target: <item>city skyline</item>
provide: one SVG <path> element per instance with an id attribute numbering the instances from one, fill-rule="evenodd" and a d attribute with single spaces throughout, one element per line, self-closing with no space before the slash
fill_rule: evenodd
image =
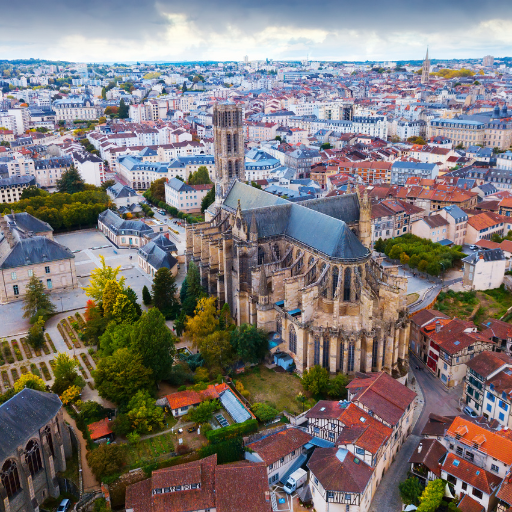
<path id="1" fill-rule="evenodd" d="M 373 0 L 366 2 L 364 10 L 347 2 L 327 2 L 320 11 L 316 5 L 301 1 L 292 4 L 276 4 L 264 1 L 256 5 L 225 0 L 215 5 L 199 0 L 183 3 L 165 0 L 151 4 L 113 1 L 100 3 L 96 0 L 75 8 L 59 0 L 54 0 L 44 5 L 29 0 L 21 17 L 17 7 L 10 3 L 2 7 L 3 19 L 0 23 L 0 59 L 35 58 L 88 62 L 111 62 L 145 60 L 242 60 L 246 54 L 253 60 L 300 60 L 309 55 L 311 60 L 419 60 L 428 45 L 433 59 L 480 58 L 488 54 L 507 56 L 512 48 L 512 4 L 503 0 L 496 0 L 487 3 L 454 1 L 447 4 L 438 0 L 431 1 L 428 7 L 407 5 L 397 2 L 390 5 Z M 50 26 L 56 27 L 48 38 Z"/>

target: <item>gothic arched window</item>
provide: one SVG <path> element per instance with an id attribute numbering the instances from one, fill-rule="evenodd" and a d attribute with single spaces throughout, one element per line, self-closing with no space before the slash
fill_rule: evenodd
<path id="1" fill-rule="evenodd" d="M 30 440 L 26 447 L 25 454 L 25 460 L 28 465 L 30 473 L 33 476 L 42 469 L 42 464 L 40 451 L 38 442 L 34 440 Z"/>
<path id="2" fill-rule="evenodd" d="M 20 480 L 19 475 L 17 468 L 16 462 L 13 460 L 7 460 L 2 467 L 2 470 L 0 474 L 1 480 L 3 485 L 6 490 L 7 496 L 10 498 L 16 494 L 21 488 Z"/>
<path id="3" fill-rule="evenodd" d="M 274 246 L 274 252 L 277 260 L 281 259 L 280 258 L 280 252 L 279 245 L 276 243 Z"/>
<path id="4" fill-rule="evenodd" d="M 339 272 L 338 267 L 334 267 L 333 269 L 332 278 L 332 297 L 334 298 L 336 295 L 337 288 L 338 286 L 339 276 Z"/>
<path id="5" fill-rule="evenodd" d="M 372 351 L 372 367 L 376 367 L 377 366 L 378 346 L 378 341 L 376 338 L 373 340 Z"/>
<path id="6" fill-rule="evenodd" d="M 258 265 L 262 265 L 264 263 L 265 259 L 265 251 L 262 247 L 258 247 Z"/>
<path id="7" fill-rule="evenodd" d="M 340 362 L 339 369 L 342 373 L 344 369 L 344 367 L 343 369 L 344 361 L 344 345 L 343 340 L 340 344 Z"/>
<path id="8" fill-rule="evenodd" d="M 320 340 L 318 335 L 314 335 L 314 351 L 313 364 L 315 365 L 319 365 L 320 363 Z"/>
<path id="9" fill-rule="evenodd" d="M 293 325 L 290 325 L 289 332 L 289 349 L 292 353 L 296 354 L 297 350 L 297 338 L 295 329 Z"/>
<path id="10" fill-rule="evenodd" d="M 345 269 L 344 282 L 344 287 L 343 300 L 345 301 L 349 301 L 350 299 L 351 283 L 351 269 L 352 268 L 348 267 Z"/>
<path id="11" fill-rule="evenodd" d="M 278 336 L 282 336 L 282 320 L 280 316 L 278 316 L 276 320 L 276 332 L 280 335 Z"/>
<path id="12" fill-rule="evenodd" d="M 228 177 L 230 177 L 231 179 L 233 172 L 233 167 L 232 162 L 230 159 L 228 162 Z"/>
<path id="13" fill-rule="evenodd" d="M 329 369 L 329 352 L 330 340 L 328 335 L 324 333 L 323 340 L 323 367 Z"/>
<path id="14" fill-rule="evenodd" d="M 352 340 L 349 344 L 348 351 L 347 372 L 353 372 L 354 370 L 355 347 L 354 342 L 352 342 Z"/>
<path id="15" fill-rule="evenodd" d="M 52 456 L 55 456 L 54 450 L 53 443 L 50 426 L 46 426 L 44 430 L 43 429 L 43 434 L 45 437 L 51 452 Z"/>

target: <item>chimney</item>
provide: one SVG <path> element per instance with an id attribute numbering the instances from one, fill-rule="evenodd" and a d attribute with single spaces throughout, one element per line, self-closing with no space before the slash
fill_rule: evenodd
<path id="1" fill-rule="evenodd" d="M 421 453 L 422 449 L 422 444 L 421 442 L 418 446 L 417 452 L 419 453 L 417 454 Z"/>
<path id="2" fill-rule="evenodd" d="M 479 253 L 479 259 L 483 260 L 484 258 L 484 256 L 483 251 Z"/>
<path id="3" fill-rule="evenodd" d="M 436 321 L 435 329 L 436 333 L 440 331 L 441 329 L 441 325 L 440 321 Z"/>

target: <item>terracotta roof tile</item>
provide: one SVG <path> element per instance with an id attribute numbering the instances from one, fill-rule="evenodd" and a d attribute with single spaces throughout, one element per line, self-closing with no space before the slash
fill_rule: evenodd
<path id="1" fill-rule="evenodd" d="M 89 424 L 88 427 L 90 434 L 91 439 L 95 440 L 106 436 L 113 433 L 110 427 L 111 423 L 108 418 L 104 419 L 94 423 Z"/>

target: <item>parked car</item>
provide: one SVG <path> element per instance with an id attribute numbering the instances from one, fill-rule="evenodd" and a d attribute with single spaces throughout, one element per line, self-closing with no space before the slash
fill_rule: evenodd
<path id="1" fill-rule="evenodd" d="M 67 512 L 71 504 L 70 500 L 68 499 L 63 499 L 60 504 L 57 510 L 57 512 Z"/>
<path id="2" fill-rule="evenodd" d="M 162 215 L 166 215 L 166 211 L 162 209 L 162 210 L 157 211 Z"/>
<path id="3" fill-rule="evenodd" d="M 469 406 L 465 406 L 463 410 L 463 413 L 467 415 L 472 417 L 476 417 L 478 416 L 476 412 L 472 410 Z"/>
<path id="4" fill-rule="evenodd" d="M 193 426 L 191 428 L 190 426 L 187 430 L 187 432 L 192 433 L 196 431 L 197 431 L 197 427 Z"/>
<path id="5" fill-rule="evenodd" d="M 469 248 L 471 250 L 477 250 L 480 248 L 476 245 L 470 245 Z"/>

